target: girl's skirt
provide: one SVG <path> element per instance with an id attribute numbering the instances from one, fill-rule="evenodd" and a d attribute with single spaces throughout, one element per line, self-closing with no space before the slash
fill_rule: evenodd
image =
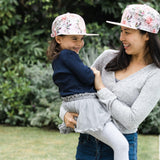
<path id="1" fill-rule="evenodd" d="M 91 131 L 95 131 L 102 130 L 107 122 L 111 121 L 110 115 L 105 109 L 105 105 L 100 102 L 96 96 L 96 93 L 86 93 L 82 94 L 78 94 L 65 97 L 62 97 L 62 103 L 61 107 L 64 107 L 65 110 L 69 112 L 71 112 L 78 113 L 79 115 L 77 119 L 77 124 L 75 127 L 74 131 L 76 132 L 83 133 L 88 133 Z M 74 130 L 72 129 L 66 126 L 64 122 L 59 126 L 60 133 L 69 133 Z"/>

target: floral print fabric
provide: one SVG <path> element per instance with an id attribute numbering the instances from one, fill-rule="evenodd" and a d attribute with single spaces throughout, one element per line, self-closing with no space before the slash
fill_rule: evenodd
<path id="1" fill-rule="evenodd" d="M 136 27 L 134 28 L 139 29 L 153 33 L 157 33 L 159 31 L 160 25 L 160 16 L 158 12 L 152 8 L 146 5 L 131 5 L 126 8 L 122 17 L 121 23 L 129 26 L 130 27 Z"/>
<path id="2" fill-rule="evenodd" d="M 134 29 L 138 29 L 153 33 L 158 33 L 160 26 L 160 15 L 156 10 L 145 4 L 133 4 L 126 7 L 123 13 L 122 18 L 120 23 L 108 21 L 106 22 L 113 24 L 123 26 Z"/>
<path id="3" fill-rule="evenodd" d="M 95 34 L 87 34 L 86 32 L 86 28 L 85 23 L 82 17 L 76 14 L 72 13 L 65 13 L 67 14 L 63 14 L 59 16 L 53 21 L 52 26 L 52 32 L 51 37 L 54 37 L 60 35 L 97 35 Z"/>

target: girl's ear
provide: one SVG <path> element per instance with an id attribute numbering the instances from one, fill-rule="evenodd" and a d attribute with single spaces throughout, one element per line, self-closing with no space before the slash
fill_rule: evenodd
<path id="1" fill-rule="evenodd" d="M 61 38 L 63 37 L 59 36 L 56 36 L 55 39 L 58 44 L 61 44 Z"/>

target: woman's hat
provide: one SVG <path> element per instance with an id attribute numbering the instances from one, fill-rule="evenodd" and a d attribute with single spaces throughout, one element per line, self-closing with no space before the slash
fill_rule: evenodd
<path id="1" fill-rule="evenodd" d="M 160 15 L 156 10 L 145 4 L 133 4 L 126 7 L 123 13 L 122 18 L 120 23 L 108 21 L 105 22 L 110 23 L 116 25 L 118 25 L 126 27 L 133 29 L 137 29 L 153 33 L 158 33 L 160 26 Z"/>
<path id="2" fill-rule="evenodd" d="M 51 36 L 52 37 L 54 37 L 60 35 L 79 35 L 92 36 L 96 36 L 99 34 L 90 34 L 86 33 L 86 26 L 84 21 L 82 17 L 76 14 L 72 13 L 67 13 L 59 16 L 53 21 L 51 31 L 52 31 Z"/>

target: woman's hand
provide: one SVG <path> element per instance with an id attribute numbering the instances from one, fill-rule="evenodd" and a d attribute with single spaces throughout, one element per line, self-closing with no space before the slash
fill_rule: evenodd
<path id="1" fill-rule="evenodd" d="M 78 116 L 78 114 L 76 113 L 66 112 L 66 114 L 64 116 L 64 121 L 67 127 L 73 128 L 74 129 L 77 124 L 76 120 L 73 118 L 77 118 Z"/>
<path id="2" fill-rule="evenodd" d="M 103 89 L 101 88 L 105 88 L 104 84 L 103 84 L 101 76 L 100 71 L 99 71 L 95 68 L 91 67 L 91 69 L 93 72 L 95 76 L 94 84 L 97 91 Z"/>

